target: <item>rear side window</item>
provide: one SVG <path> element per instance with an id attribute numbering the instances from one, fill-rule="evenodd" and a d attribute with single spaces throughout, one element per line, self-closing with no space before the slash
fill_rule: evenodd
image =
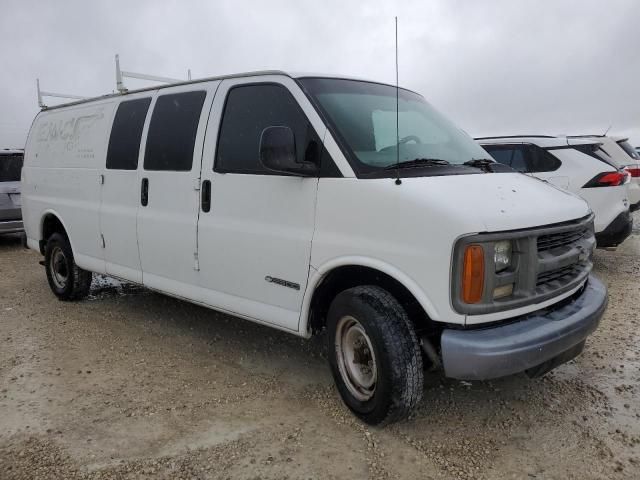
<path id="1" fill-rule="evenodd" d="M 115 116 L 109 142 L 106 164 L 106 169 L 131 170 L 136 170 L 137 168 L 140 143 L 145 120 L 151 100 L 150 97 L 121 102 Z"/>
<path id="2" fill-rule="evenodd" d="M 571 146 L 572 148 L 584 154 L 596 159 L 613 167 L 617 169 L 618 167 L 607 152 L 602 149 L 599 144 L 579 144 Z"/>
<path id="3" fill-rule="evenodd" d="M 530 166 L 531 172 L 549 172 L 557 170 L 562 164 L 559 159 L 544 149 L 533 145 L 531 151 Z"/>
<path id="4" fill-rule="evenodd" d="M 216 172 L 251 174 L 267 174 L 284 175 L 265 169 L 259 159 L 259 147 L 261 135 L 264 129 L 270 126 L 288 126 L 294 131 L 296 145 L 296 153 L 299 161 L 312 161 L 318 164 L 322 150 L 322 145 L 305 115 L 289 91 L 281 85 L 268 84 L 233 87 L 229 92 L 226 101 L 219 135 L 215 166 Z"/>
<path id="5" fill-rule="evenodd" d="M 525 172 L 528 170 L 525 158 L 524 149 L 523 145 L 504 146 L 500 145 L 484 145 L 483 148 L 498 162 L 509 166 L 515 170 L 521 172 Z"/>
<path id="6" fill-rule="evenodd" d="M 638 160 L 640 160 L 640 154 L 630 145 L 628 141 L 620 141 L 618 142 L 617 142 L 624 151 L 632 158 Z"/>
<path id="7" fill-rule="evenodd" d="M 23 154 L 16 154 L 14 155 L 0 155 L 0 182 L 7 182 L 20 181 L 21 177 L 21 171 L 23 164 Z"/>
<path id="8" fill-rule="evenodd" d="M 189 92 L 165 95 L 158 97 L 151 118 L 145 151 L 144 170 L 191 171 L 193 155 L 197 130 L 204 100 L 206 95 L 206 91 Z"/>

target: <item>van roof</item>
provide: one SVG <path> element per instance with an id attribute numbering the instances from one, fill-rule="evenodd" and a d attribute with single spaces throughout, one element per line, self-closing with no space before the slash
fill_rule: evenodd
<path id="1" fill-rule="evenodd" d="M 344 75 L 303 72 L 287 72 L 280 70 L 264 70 L 262 71 L 254 71 L 223 75 L 219 76 L 214 76 L 158 85 L 137 89 L 128 90 L 124 93 L 112 93 L 59 104 L 42 108 L 42 110 L 49 110 L 76 105 L 83 104 L 105 99 L 122 97 L 131 94 L 149 91 L 159 90 L 176 86 L 194 84 L 218 80 L 256 76 L 279 75 L 285 76 L 294 79 L 314 77 L 323 78 L 330 78 L 371 82 L 395 87 L 396 86 L 382 82 Z M 405 90 L 412 91 L 405 88 L 399 87 Z"/>

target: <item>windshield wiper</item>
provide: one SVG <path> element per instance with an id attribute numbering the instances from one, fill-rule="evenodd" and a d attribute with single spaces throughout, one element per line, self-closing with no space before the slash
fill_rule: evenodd
<path id="1" fill-rule="evenodd" d="M 450 165 L 450 162 L 442 159 L 430 158 L 416 158 L 416 159 L 404 161 L 390 165 L 384 168 L 384 170 L 404 169 L 409 168 L 415 168 L 433 166 L 445 166 Z"/>
<path id="2" fill-rule="evenodd" d="M 484 158 L 480 159 L 474 159 L 464 162 L 463 165 L 478 168 L 486 172 L 494 172 L 494 166 L 499 162 L 489 159 Z"/>

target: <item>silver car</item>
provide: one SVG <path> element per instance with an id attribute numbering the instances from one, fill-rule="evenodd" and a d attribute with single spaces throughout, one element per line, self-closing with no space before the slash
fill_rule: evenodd
<path id="1" fill-rule="evenodd" d="M 21 200 L 20 181 L 23 162 L 23 150 L 17 150 L 5 149 L 0 151 L 0 234 L 22 232 L 23 228 L 21 209 Z"/>

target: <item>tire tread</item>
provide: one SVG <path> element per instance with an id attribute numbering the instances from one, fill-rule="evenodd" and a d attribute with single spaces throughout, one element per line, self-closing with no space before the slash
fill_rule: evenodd
<path id="1" fill-rule="evenodd" d="M 62 301 L 71 301 L 80 300 L 88 296 L 92 280 L 92 272 L 83 269 L 77 266 L 75 262 L 71 246 L 69 241 L 66 235 L 56 232 L 50 236 L 47 242 L 45 253 L 45 267 L 48 281 L 51 288 L 55 295 Z M 49 254 L 56 242 L 63 250 L 66 258 L 71 261 L 71 269 L 70 274 L 72 283 L 70 288 L 65 289 L 65 291 L 61 292 L 56 291 L 51 277 L 51 273 L 49 269 Z"/>
<path id="2" fill-rule="evenodd" d="M 419 403 L 422 397 L 424 380 L 423 373 L 422 357 L 418 340 L 412 323 L 405 310 L 395 297 L 383 288 L 374 285 L 356 286 L 344 291 L 338 295 L 348 295 L 368 306 L 376 312 L 375 324 L 381 335 L 390 361 L 393 380 L 390 405 L 382 417 L 377 411 L 374 415 L 358 415 L 368 423 L 378 425 L 383 425 L 395 422 L 407 417 Z"/>

